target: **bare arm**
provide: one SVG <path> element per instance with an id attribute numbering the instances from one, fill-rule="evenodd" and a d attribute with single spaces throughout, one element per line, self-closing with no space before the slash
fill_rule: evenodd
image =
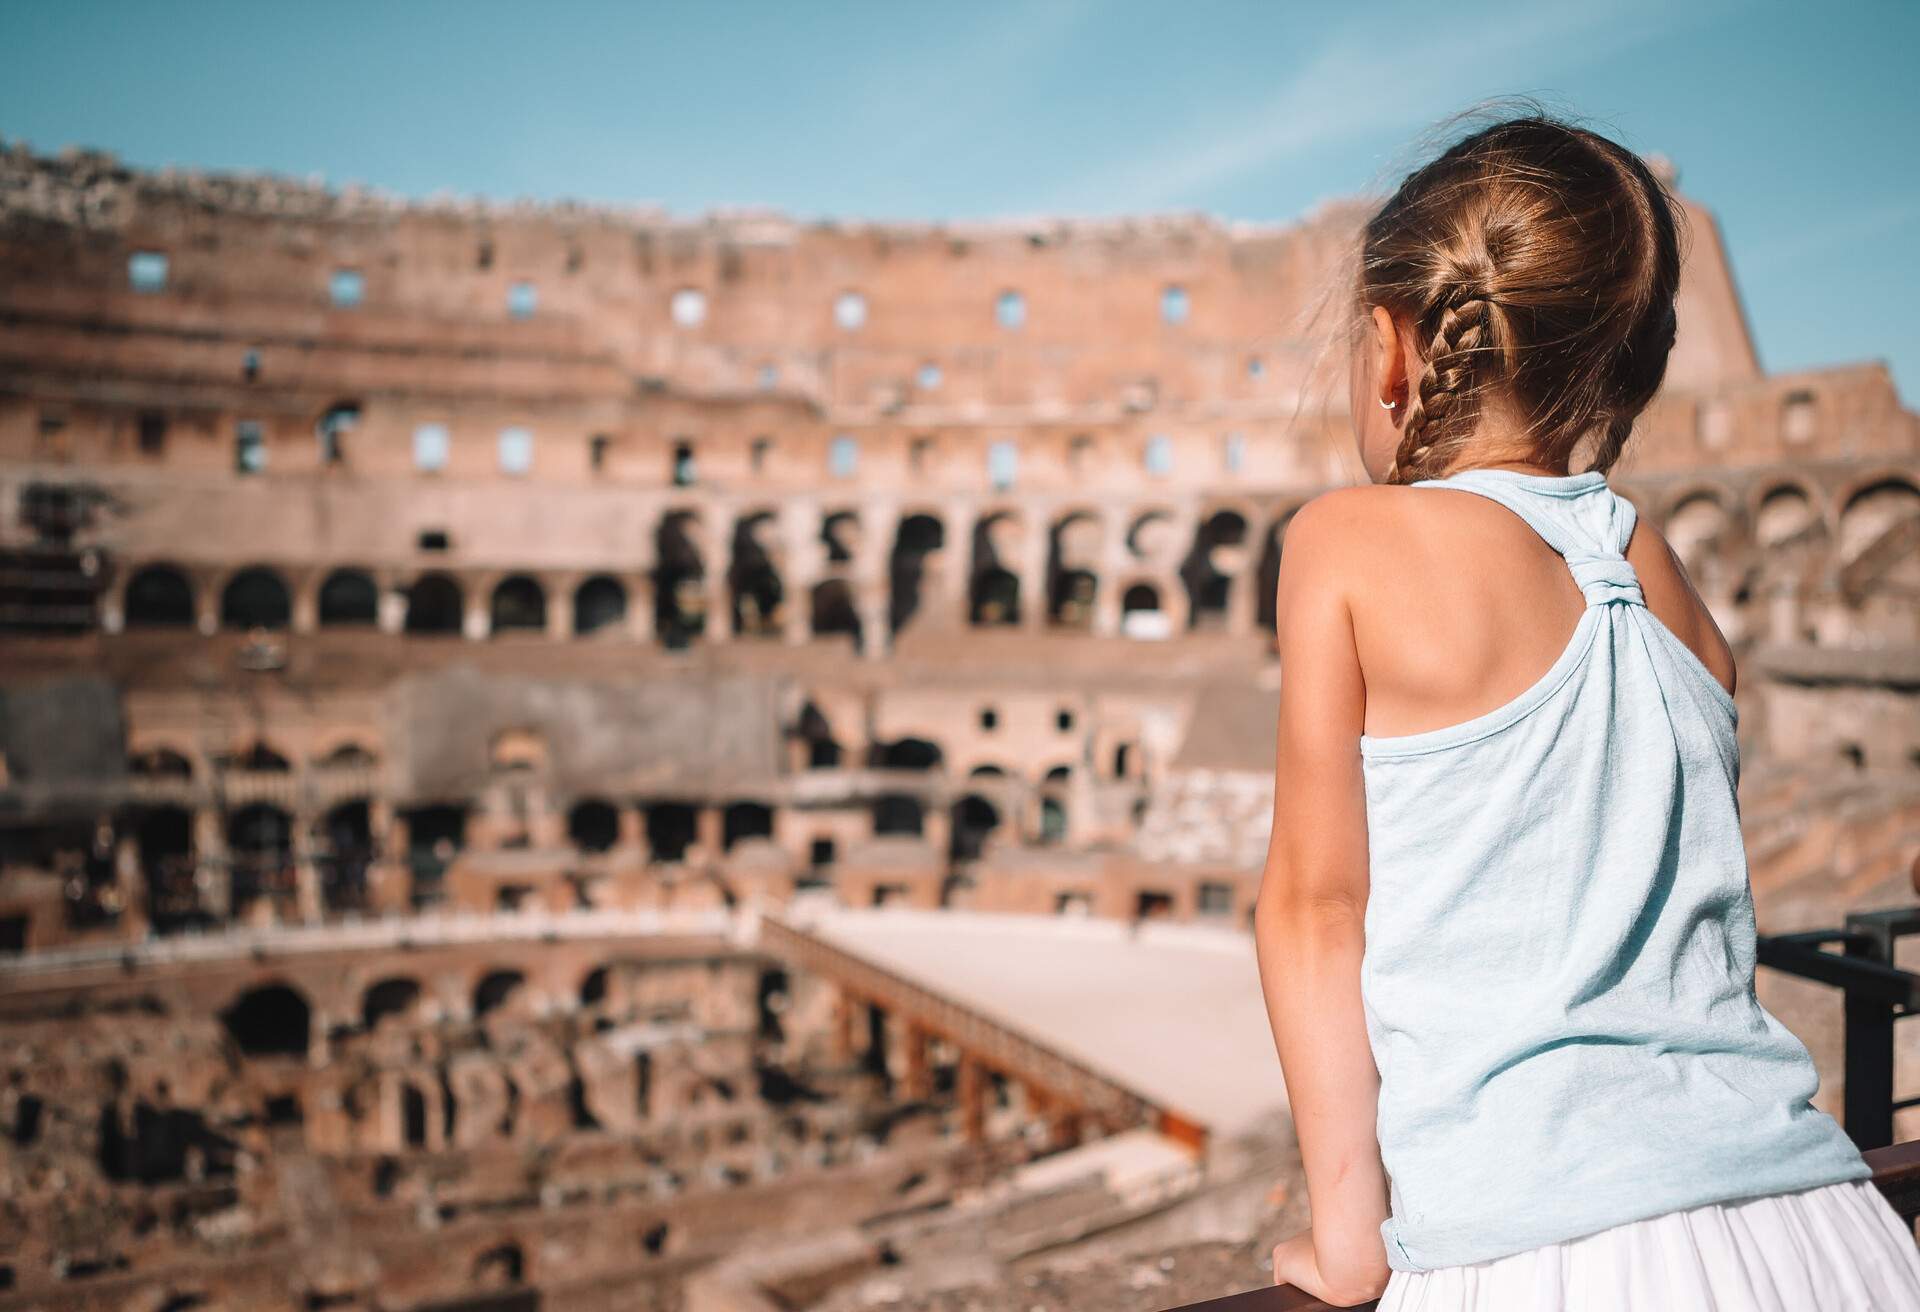
<path id="1" fill-rule="evenodd" d="M 1363 727 L 1365 694 L 1342 577 L 1357 544 L 1351 499 L 1337 493 L 1316 499 L 1294 517 L 1282 558 L 1276 603 L 1281 679 L 1273 832 L 1253 920 L 1262 987 L 1305 1166 L 1312 1226 L 1275 1249 L 1275 1279 L 1298 1285 L 1331 1304 L 1350 1305 L 1380 1295 L 1390 1274 L 1379 1228 L 1388 1216 L 1387 1187 L 1375 1130 L 1379 1080 L 1367 1038 L 1360 988 L 1368 882 L 1366 823 L 1358 739 Z"/>

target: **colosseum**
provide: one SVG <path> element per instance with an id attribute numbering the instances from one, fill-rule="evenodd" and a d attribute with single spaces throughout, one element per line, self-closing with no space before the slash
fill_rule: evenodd
<path id="1" fill-rule="evenodd" d="M 46 156 L 0 144 L 0 1310 L 160 1309 L 1154 1309 L 1262 1284 L 1256 1253 L 1299 1223 L 1305 1202 L 1246 934 L 1272 809 L 1273 589 L 1291 511 L 1359 474 L 1318 314 L 1366 205 L 1335 199 L 1288 225 L 1231 225 L 1197 215 L 939 225 L 796 222 L 777 214 L 402 199 L 272 177 L 136 171 L 96 152 Z M 1920 817 L 1920 426 L 1879 361 L 1782 375 L 1762 369 L 1712 213 L 1686 199 L 1691 241 L 1672 368 L 1613 482 L 1673 543 L 1739 654 L 1743 809 L 1762 931 L 1819 928 L 1856 909 L 1909 905 Z M 1810 1045 L 1837 1110 L 1841 1019 L 1835 991 L 1763 970 L 1760 995 Z"/>

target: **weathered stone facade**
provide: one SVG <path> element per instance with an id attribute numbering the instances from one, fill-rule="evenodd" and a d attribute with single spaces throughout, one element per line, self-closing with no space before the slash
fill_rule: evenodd
<path id="1" fill-rule="evenodd" d="M 271 179 L 137 173 L 95 154 L 39 159 L 0 150 L 0 939 L 30 958 L 0 977 L 5 1040 L 9 1306 L 426 1306 L 498 1282 L 568 1300 L 680 1299 L 682 1280 L 751 1232 L 846 1224 L 1017 1159 L 1045 1101 L 996 1082 L 992 1133 L 954 1081 L 987 1078 L 948 1051 L 931 1102 L 901 1101 L 888 1044 L 847 1045 L 828 991 L 688 919 L 801 898 L 1242 923 L 1251 907 L 1271 803 L 1272 589 L 1290 513 L 1357 470 L 1316 297 L 1334 284 L 1361 205 L 1331 202 L 1297 225 L 1254 228 L 1188 216 L 1111 222 L 889 226 L 549 207 L 405 203 Z M 1711 215 L 1689 203 L 1693 238 L 1670 377 L 1614 481 L 1673 542 L 1740 655 L 1746 808 L 1763 911 L 1800 926 L 1900 888 L 1920 837 L 1920 430 L 1878 363 L 1774 376 L 1760 369 Z M 624 926 L 619 941 L 503 929 L 568 918 Z"/>

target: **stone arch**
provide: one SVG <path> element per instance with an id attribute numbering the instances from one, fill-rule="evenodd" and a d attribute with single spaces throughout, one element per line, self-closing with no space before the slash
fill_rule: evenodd
<path id="1" fill-rule="evenodd" d="M 602 574 L 589 577 L 580 584 L 574 594 L 573 617 L 573 631 L 576 636 L 615 632 L 623 625 L 627 617 L 628 600 L 626 588 L 614 577 Z"/>
<path id="2" fill-rule="evenodd" d="M 1720 490 L 1701 486 L 1683 494 L 1672 501 L 1664 517 L 1662 532 L 1690 576 L 1698 581 L 1713 573 L 1715 563 L 1732 545 L 1734 519 Z"/>
<path id="3" fill-rule="evenodd" d="M 684 648 L 704 632 L 706 623 L 705 562 L 701 539 L 702 527 L 697 513 L 690 510 L 673 510 L 662 517 L 655 534 L 655 630 L 663 645 L 671 649 Z"/>
<path id="4" fill-rule="evenodd" d="M 740 841 L 753 838 L 771 838 L 773 834 L 773 809 L 763 802 L 743 799 L 728 804 L 723 811 L 723 850 L 730 850 Z"/>
<path id="5" fill-rule="evenodd" d="M 136 571 L 126 583 L 123 605 L 124 624 L 131 628 L 191 628 L 196 622 L 194 589 L 186 574 L 170 564 L 150 564 Z"/>
<path id="6" fill-rule="evenodd" d="M 362 1028 L 369 1032 L 375 1030 L 381 1021 L 389 1017 L 397 1017 L 409 1022 L 418 1019 L 425 993 L 419 982 L 411 977 L 391 976 L 376 981 L 362 993 L 360 1011 Z"/>
<path id="7" fill-rule="evenodd" d="M 518 1243 L 508 1241 L 492 1246 L 479 1253 L 473 1261 L 471 1283 L 481 1288 L 511 1288 L 523 1284 L 526 1278 L 526 1267 L 523 1249 Z"/>
<path id="8" fill-rule="evenodd" d="M 951 807 L 949 857 L 955 860 L 973 860 L 981 855 L 990 836 L 1000 826 L 1002 818 L 998 807 L 988 798 L 978 793 L 968 793 L 954 800 Z"/>
<path id="9" fill-rule="evenodd" d="M 293 822 L 289 812 L 267 803 L 256 802 L 236 810 L 228 820 L 227 835 L 231 866 L 230 904 L 234 915 L 240 915 L 257 899 L 288 895 L 292 892 Z"/>
<path id="10" fill-rule="evenodd" d="M 1920 640 L 1920 494 L 1920 490 L 1908 477 L 1896 474 L 1860 484 L 1841 501 L 1835 554 L 1841 598 L 1853 612 L 1849 624 L 1872 634 L 1879 641 L 1905 645 Z"/>
<path id="11" fill-rule="evenodd" d="M 289 627 L 291 619 L 291 595 L 285 580 L 277 571 L 265 566 L 251 566 L 236 572 L 222 590 L 220 604 L 220 623 L 223 628 L 240 630 L 253 629 L 283 630 Z"/>
<path id="12" fill-rule="evenodd" d="M 1179 571 L 1189 599 L 1188 627 L 1194 629 L 1225 628 L 1233 584 L 1245 571 L 1251 520 L 1237 509 L 1221 508 L 1205 516 L 1196 527 L 1193 544 Z"/>
<path id="13" fill-rule="evenodd" d="M 610 850 L 618 843 L 620 828 L 618 809 L 606 800 L 589 797 L 578 802 L 569 810 L 567 823 L 569 838 L 578 850 L 589 853 L 598 853 Z"/>
<path id="14" fill-rule="evenodd" d="M 815 702 L 808 700 L 802 707 L 794 727 L 794 736 L 803 744 L 805 752 L 805 767 L 809 769 L 829 769 L 841 767 L 845 753 L 833 735 L 831 724 Z"/>
<path id="15" fill-rule="evenodd" d="M 779 518 L 773 510 L 761 510 L 740 517 L 735 521 L 728 577 L 734 631 L 739 637 L 776 639 L 781 636 L 781 618 L 786 589 L 781 566 L 783 555 L 778 542 Z"/>
<path id="16" fill-rule="evenodd" d="M 982 517 L 976 525 L 973 540 L 969 593 L 969 622 L 977 626 L 1012 626 L 1020 623 L 1022 614 L 1021 580 L 1012 565 L 1017 562 L 1024 526 L 1018 512 L 1003 509 Z"/>
<path id="17" fill-rule="evenodd" d="M 810 596 L 810 618 L 812 634 L 817 637 L 846 636 L 851 638 L 857 651 L 863 647 L 863 632 L 859 613 L 851 585 L 844 578 L 829 578 L 815 585 Z"/>
<path id="18" fill-rule="evenodd" d="M 1146 580 L 1138 580 L 1126 586 L 1121 592 L 1121 632 L 1123 636 L 1148 639 L 1166 637 L 1170 631 L 1169 617 L 1163 608 L 1161 589 L 1157 584 Z"/>
<path id="19" fill-rule="evenodd" d="M 1087 509 L 1072 510 L 1057 518 L 1049 531 L 1048 592 L 1048 619 L 1056 626 L 1083 631 L 1092 628 L 1105 547 L 1105 525 L 1098 512 Z"/>
<path id="20" fill-rule="evenodd" d="M 322 841 L 314 855 L 321 899 L 326 909 L 336 912 L 355 911 L 365 908 L 369 899 L 367 875 L 373 859 L 373 842 L 370 803 L 364 796 L 341 801 L 327 810 L 320 823 Z"/>
<path id="21" fill-rule="evenodd" d="M 901 518 L 895 532 L 895 540 L 889 558 L 889 623 L 892 633 L 898 634 L 918 611 L 921 603 L 928 558 L 944 549 L 945 529 L 942 520 L 934 514 L 918 510 Z"/>
<path id="22" fill-rule="evenodd" d="M 490 632 L 496 635 L 511 632 L 545 632 L 547 625 L 547 598 L 545 588 L 533 577 L 525 574 L 515 574 L 502 579 L 492 591 L 489 610 Z"/>
<path id="23" fill-rule="evenodd" d="M 191 759 L 184 753 L 166 744 L 150 744 L 131 754 L 128 760 L 128 773 L 145 778 L 167 778 L 190 780 L 194 773 Z"/>
<path id="24" fill-rule="evenodd" d="M 477 1019 L 507 1007 L 524 996 L 527 981 L 523 972 L 509 968 L 498 968 L 487 971 L 476 983 L 472 996 L 472 1014 Z"/>
<path id="25" fill-rule="evenodd" d="M 430 572 L 418 578 L 405 590 L 406 600 L 404 631 L 411 635 L 456 636 L 462 634 L 464 617 L 464 594 L 458 582 L 449 575 L 442 572 Z"/>
<path id="26" fill-rule="evenodd" d="M 249 1056 L 306 1056 L 310 1047 L 312 1008 L 304 993 L 285 980 L 272 980 L 243 991 L 220 1015 L 220 1020 L 242 1054 Z"/>
<path id="27" fill-rule="evenodd" d="M 320 627 L 372 626 L 378 623 L 379 589 L 371 573 L 363 569 L 344 567 L 333 570 L 322 582 L 317 599 L 317 618 Z"/>

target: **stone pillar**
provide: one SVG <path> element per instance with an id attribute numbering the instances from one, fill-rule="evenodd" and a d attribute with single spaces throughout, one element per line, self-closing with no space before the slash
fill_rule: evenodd
<path id="1" fill-rule="evenodd" d="M 972 1053 L 962 1049 L 958 1066 L 957 1090 L 962 1134 L 968 1144 L 979 1144 L 985 1140 L 985 1130 L 987 1081 L 985 1069 Z"/>
<path id="2" fill-rule="evenodd" d="M 1779 644 L 1797 644 L 1803 642 L 1800 623 L 1800 609 L 1797 584 L 1793 580 L 1779 579 L 1770 584 L 1766 594 L 1766 621 L 1768 642 Z"/>
<path id="3" fill-rule="evenodd" d="M 724 851 L 724 808 L 716 805 L 704 805 L 696 808 L 696 834 L 693 846 L 701 861 L 708 863 L 718 862 Z"/>
<path id="4" fill-rule="evenodd" d="M 656 638 L 655 615 L 655 582 L 651 573 L 645 573 L 634 579 L 631 586 L 626 622 L 629 635 L 635 642 L 652 643 Z"/>
<path id="5" fill-rule="evenodd" d="M 398 635 L 404 632 L 408 601 L 406 591 L 397 585 L 381 587 L 378 597 L 377 610 L 377 625 L 380 632 L 387 635 Z"/>
<path id="6" fill-rule="evenodd" d="M 908 1019 L 902 1026 L 902 1050 L 903 1064 L 902 1093 L 908 1101 L 921 1101 L 931 1096 L 932 1085 L 928 1053 L 928 1033 L 923 1027 Z"/>
<path id="7" fill-rule="evenodd" d="M 489 636 L 491 624 L 490 599 L 491 588 L 477 584 L 464 594 L 463 635 L 466 639 L 476 641 L 484 640 Z"/>
<path id="8" fill-rule="evenodd" d="M 320 922 L 323 917 L 322 899 L 319 887 L 318 871 L 312 844 L 312 819 L 304 815 L 296 815 L 293 821 L 292 842 L 292 858 L 295 875 L 295 903 L 297 919 L 302 923 L 311 924 Z"/>
<path id="9" fill-rule="evenodd" d="M 870 660 L 886 659 L 891 649 L 890 608 L 886 587 L 882 582 L 861 586 L 856 595 L 861 628 L 860 639 L 863 655 Z"/>
<path id="10" fill-rule="evenodd" d="M 309 574 L 300 574 L 289 581 L 290 601 L 290 630 L 297 635 L 313 634 L 319 627 L 319 577 Z"/>
<path id="11" fill-rule="evenodd" d="M 542 579 L 542 586 L 547 589 L 546 634 L 551 640 L 562 641 L 572 638 L 575 629 L 575 593 L 578 586 L 578 580 L 562 578 L 549 581 Z"/>
<path id="12" fill-rule="evenodd" d="M 102 631 L 108 634 L 120 634 L 124 629 L 124 615 L 125 581 L 123 580 L 101 594 L 99 604 L 99 623 Z"/>
<path id="13" fill-rule="evenodd" d="M 144 940 L 148 929 L 146 884 L 136 841 L 131 835 L 122 834 L 117 839 L 115 850 L 115 882 L 121 905 L 119 926 L 122 937 L 132 941 Z"/>
<path id="14" fill-rule="evenodd" d="M 205 636 L 212 636 L 218 632 L 220 625 L 221 579 L 212 578 L 196 580 L 197 588 L 195 596 L 196 623 L 199 632 Z"/>
<path id="15" fill-rule="evenodd" d="M 844 989 L 839 989 L 834 997 L 831 1037 L 831 1050 L 834 1061 L 843 1065 L 852 1064 L 856 1053 L 856 1032 L 859 1007 L 855 999 Z"/>
<path id="16" fill-rule="evenodd" d="M 231 914 L 231 868 L 224 829 L 218 809 L 207 807 L 195 810 L 193 818 L 195 865 L 195 883 L 200 903 L 215 920 L 224 920 Z"/>
<path id="17" fill-rule="evenodd" d="M 1048 622 L 1048 534 L 1043 530 L 1036 530 L 1030 525 L 1024 525 L 1025 535 L 1020 548 L 1021 558 L 1013 567 L 1019 579 L 1019 600 L 1020 628 L 1030 631 L 1044 630 Z"/>
<path id="18" fill-rule="evenodd" d="M 642 864 L 652 860 L 645 813 L 641 808 L 631 805 L 619 807 L 617 814 L 618 833 L 616 842 L 619 849 L 635 853 Z"/>
<path id="19" fill-rule="evenodd" d="M 722 570 L 710 572 L 706 575 L 706 611 L 700 637 L 702 641 L 716 643 L 728 642 L 734 636 L 731 592 L 728 586 L 726 572 Z"/>

